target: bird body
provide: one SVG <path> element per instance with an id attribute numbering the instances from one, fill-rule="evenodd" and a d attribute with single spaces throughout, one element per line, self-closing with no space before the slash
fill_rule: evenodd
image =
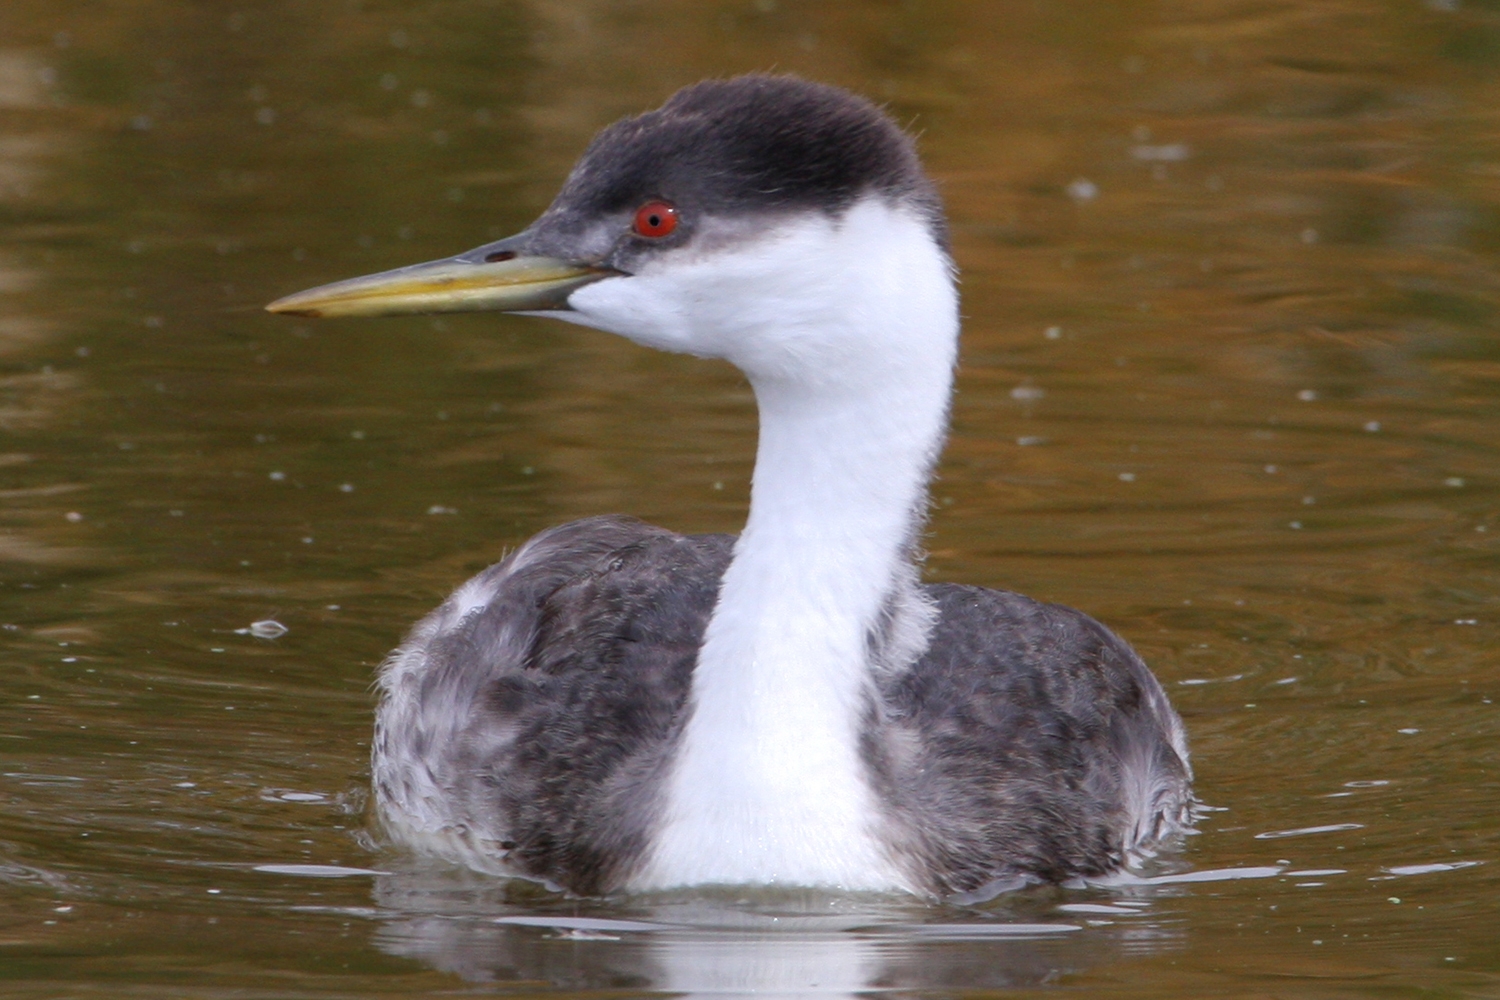
<path id="1" fill-rule="evenodd" d="M 1110 631 L 1077 611 L 986 588 L 937 583 L 916 588 L 927 614 L 926 651 L 912 664 L 893 662 L 870 676 L 855 736 L 859 772 L 852 788 L 833 789 L 828 805 L 853 806 L 861 840 L 847 844 L 813 829 L 804 854 L 789 860 L 780 851 L 785 810 L 754 817 L 734 797 L 747 781 L 734 760 L 704 797 L 754 832 L 733 838 L 735 853 L 659 835 L 675 759 L 684 746 L 699 651 L 736 543 L 730 535 L 682 536 L 623 517 L 600 517 L 551 528 L 465 585 L 417 626 L 384 667 L 375 746 L 375 790 L 381 815 L 394 838 L 474 868 L 540 878 L 585 894 L 719 882 L 803 884 L 910 891 L 940 898 L 1028 880 L 1109 874 L 1174 830 L 1185 804 L 1183 731 L 1146 666 Z M 773 757 L 792 781 L 823 778 L 792 753 Z M 917 622 L 890 622 L 884 642 L 898 651 Z M 851 873 L 845 862 L 871 845 L 877 861 Z M 786 859 L 817 870 L 775 867 Z"/>
<path id="2" fill-rule="evenodd" d="M 741 536 L 682 536 L 623 518 L 593 518 L 546 531 L 465 585 L 416 627 L 382 669 L 373 762 L 376 807 L 393 837 L 479 868 L 535 877 L 583 894 L 720 883 L 813 885 L 943 896 L 1116 870 L 1185 824 L 1190 780 L 1183 728 L 1151 673 L 1124 642 L 1082 613 L 983 588 L 919 584 L 917 559 L 928 481 L 944 436 L 960 324 L 944 221 L 909 140 L 872 105 L 842 91 L 789 78 L 756 76 L 689 87 L 658 110 L 611 126 L 591 145 L 552 206 L 528 232 L 451 259 L 299 293 L 270 308 L 316 316 L 484 307 L 541 313 L 617 333 L 650 347 L 729 360 L 748 376 L 760 414 L 760 432 L 748 519 Z"/>

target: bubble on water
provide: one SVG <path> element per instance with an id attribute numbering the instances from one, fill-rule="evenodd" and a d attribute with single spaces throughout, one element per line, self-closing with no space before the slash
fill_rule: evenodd
<path id="1" fill-rule="evenodd" d="M 434 504 L 427 509 L 427 515 L 456 515 L 458 512 L 457 508 Z"/>
<path id="2" fill-rule="evenodd" d="M 1044 332 L 1045 339 L 1054 340 L 1061 339 L 1063 332 L 1061 326 L 1049 326 Z"/>
<path id="3" fill-rule="evenodd" d="M 1231 682 L 1239 680 L 1246 676 L 1242 673 L 1237 673 L 1218 678 L 1188 679 L 1179 680 L 1178 683 L 1182 685 L 1193 686 L 1224 682 Z"/>
<path id="4" fill-rule="evenodd" d="M 1016 400 L 1026 402 L 1034 402 L 1045 397 L 1046 391 L 1037 385 L 1023 384 L 1010 389 L 1010 396 Z"/>
<path id="5" fill-rule="evenodd" d="M 247 628 L 236 629 L 234 633 L 243 635 L 247 634 L 261 639 L 274 639 L 286 634 L 289 630 L 286 626 L 273 619 L 267 619 L 254 622 Z"/>
<path id="6" fill-rule="evenodd" d="M 1367 422 L 1363 426 L 1363 430 L 1370 433 L 1378 433 L 1381 429 L 1381 422 L 1372 420 Z"/>
<path id="7" fill-rule="evenodd" d="M 1157 162 L 1161 163 L 1186 161 L 1191 155 L 1190 147 L 1182 143 L 1172 143 L 1157 145 L 1140 144 L 1133 147 L 1130 153 L 1134 159 L 1145 162 Z"/>
<path id="8" fill-rule="evenodd" d="M 1445 485 L 1454 488 L 1460 488 L 1466 485 L 1466 481 L 1460 477 L 1449 477 L 1444 480 Z"/>
<path id="9" fill-rule="evenodd" d="M 1066 192 L 1071 199 L 1080 204 L 1088 203 L 1096 199 L 1100 192 L 1098 186 L 1093 182 L 1085 178 L 1080 177 L 1073 180 L 1066 187 Z"/>
<path id="10" fill-rule="evenodd" d="M 280 482 L 286 480 L 286 474 L 282 471 L 276 470 L 278 471 L 273 471 L 268 474 L 268 478 L 274 481 Z"/>
<path id="11" fill-rule="evenodd" d="M 1304 402 L 1308 402 L 1315 401 L 1318 397 L 1317 391 L 1312 389 L 1304 389 L 1297 392 L 1297 399 Z"/>
<path id="12" fill-rule="evenodd" d="M 265 801 L 275 801 L 304 804 L 313 803 L 325 803 L 331 801 L 331 797 L 325 793 L 304 791 L 281 788 L 263 788 L 260 793 L 260 798 Z"/>
<path id="13" fill-rule="evenodd" d="M 1118 475 L 1120 481 L 1129 483 L 1136 481 L 1136 474 L 1131 472 L 1123 472 Z"/>

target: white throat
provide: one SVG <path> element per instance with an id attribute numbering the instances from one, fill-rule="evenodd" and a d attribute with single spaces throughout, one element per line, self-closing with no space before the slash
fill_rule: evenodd
<path id="1" fill-rule="evenodd" d="M 917 602 L 909 553 L 924 510 L 927 476 L 943 435 L 957 339 L 957 301 L 947 260 L 916 213 L 872 197 L 833 220 L 819 214 L 801 217 L 747 248 L 726 246 L 617 282 L 607 280 L 573 295 L 581 319 L 659 347 L 727 357 L 748 374 L 760 409 L 760 435 L 748 521 L 727 571 L 694 674 L 690 717 L 667 782 L 662 825 L 645 865 L 631 884 L 636 889 L 711 883 L 782 883 L 864 889 L 914 889 L 880 844 L 882 814 L 861 758 L 860 735 L 873 701 L 872 636 L 893 599 Z M 664 324 L 662 302 L 676 306 Z"/>

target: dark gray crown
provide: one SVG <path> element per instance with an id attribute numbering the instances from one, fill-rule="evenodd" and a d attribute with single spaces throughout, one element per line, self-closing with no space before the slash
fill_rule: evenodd
<path id="1" fill-rule="evenodd" d="M 628 211 L 655 197 L 675 202 L 688 222 L 703 215 L 732 215 L 771 210 L 820 210 L 837 215 L 869 192 L 908 202 L 925 215 L 940 245 L 946 246 L 946 231 L 939 199 L 922 170 L 912 141 L 888 116 L 868 100 L 838 88 L 786 76 L 752 75 L 702 82 L 679 91 L 659 109 L 620 121 L 604 129 L 592 142 L 540 223 L 543 228 L 572 229 L 588 219 Z"/>

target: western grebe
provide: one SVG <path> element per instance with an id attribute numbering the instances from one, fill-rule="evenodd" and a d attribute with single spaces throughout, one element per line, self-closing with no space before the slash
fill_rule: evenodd
<path id="1" fill-rule="evenodd" d="M 869 101 L 832 87 L 781 76 L 755 75 L 688 86 L 657 110 L 613 124 L 595 137 L 552 204 L 527 231 L 458 256 L 312 289 L 271 303 L 270 311 L 320 317 L 491 309 L 551 316 L 622 335 L 645 346 L 731 361 L 749 378 L 760 414 L 760 433 L 747 522 L 741 535 L 685 536 L 614 515 L 549 528 L 467 583 L 418 624 L 382 668 L 372 759 L 377 813 L 394 839 L 484 870 L 539 878 L 583 895 L 710 884 L 785 884 L 949 896 L 1117 870 L 1186 824 L 1191 795 L 1185 731 L 1156 680 L 1126 643 L 1081 612 L 982 587 L 920 583 L 917 566 L 929 479 L 945 433 L 960 322 L 943 210 L 908 137 Z"/>

